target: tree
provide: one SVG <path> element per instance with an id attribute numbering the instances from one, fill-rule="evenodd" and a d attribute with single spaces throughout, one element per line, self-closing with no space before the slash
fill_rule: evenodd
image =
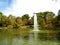
<path id="1" fill-rule="evenodd" d="M 29 18 L 27 26 L 28 25 L 33 25 L 33 22 L 31 18 L 30 20 Z"/>
<path id="2" fill-rule="evenodd" d="M 51 22 L 52 21 L 54 17 L 53 18 L 54 14 L 50 12 L 48 13 L 47 13 L 45 17 L 46 19 L 46 21 Z"/>
<path id="3" fill-rule="evenodd" d="M 32 16 L 30 20 L 31 20 L 33 26 L 34 22 L 34 16 Z"/>
<path id="4" fill-rule="evenodd" d="M 28 14 L 24 14 L 22 17 L 23 20 L 26 19 L 28 20 L 29 19 L 29 15 Z"/>
<path id="5" fill-rule="evenodd" d="M 0 12 L 0 26 L 2 26 L 2 18 L 3 14 L 4 13 Z"/>
<path id="6" fill-rule="evenodd" d="M 54 19 L 54 15 L 56 15 L 52 12 L 48 12 L 45 16 L 45 21 L 48 29 L 49 27 L 49 29 L 53 28 L 53 24 L 52 23 Z"/>
<path id="7" fill-rule="evenodd" d="M 60 21 L 60 9 L 58 12 L 57 20 Z"/>
<path id="8" fill-rule="evenodd" d="M 23 26 L 23 22 L 21 17 L 17 17 L 15 21 L 16 21 L 15 25 L 17 28 L 21 26 Z"/>
<path id="9" fill-rule="evenodd" d="M 38 24 L 41 25 L 39 26 L 43 28 L 47 26 L 45 25 L 48 25 L 47 23 L 51 22 L 50 23 L 52 22 L 54 14 L 53 12 L 46 11 L 44 12 L 40 12 L 36 13 L 38 22 Z M 50 24 L 50 25 L 51 26 L 53 24 Z"/>
<path id="10" fill-rule="evenodd" d="M 55 26 L 60 29 L 60 11 L 59 9 L 58 14 L 56 17 L 57 20 Z"/>
<path id="11" fill-rule="evenodd" d="M 8 26 L 11 25 L 13 27 L 15 24 L 15 16 L 12 16 L 11 13 L 8 17 L 7 22 Z"/>
<path id="12" fill-rule="evenodd" d="M 6 23 L 8 18 L 4 15 L 2 17 L 2 26 L 7 27 L 7 23 Z"/>
<path id="13" fill-rule="evenodd" d="M 42 28 L 43 28 L 45 24 L 45 20 L 44 16 L 45 16 L 43 12 L 40 12 L 36 13 L 39 26 Z"/>
<path id="14" fill-rule="evenodd" d="M 22 18 L 24 25 L 28 25 L 29 15 L 28 14 L 24 14 L 22 17 Z"/>

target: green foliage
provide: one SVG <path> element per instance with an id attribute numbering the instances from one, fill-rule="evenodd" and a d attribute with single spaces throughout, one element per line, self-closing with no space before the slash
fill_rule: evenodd
<path id="1" fill-rule="evenodd" d="M 57 18 L 58 21 L 60 21 L 60 15 L 58 15 Z"/>
<path id="2" fill-rule="evenodd" d="M 22 17 L 23 23 L 25 25 L 30 25 L 31 21 L 30 23 L 31 20 L 29 20 L 29 15 L 28 14 L 24 14 Z"/>
<path id="3" fill-rule="evenodd" d="M 34 17 L 33 15 L 30 19 L 29 14 L 25 14 L 21 17 L 16 17 L 11 14 L 7 17 L 8 16 L 3 15 L 2 11 L 1 13 L 0 11 L 0 27 L 6 27 L 12 29 L 18 29 L 24 26 L 29 26 L 33 28 L 34 22 Z M 39 28 L 43 29 L 47 28 L 45 29 L 54 29 L 55 27 L 59 27 L 60 25 L 60 11 L 58 11 L 58 16 L 54 17 L 56 15 L 52 12 L 50 11 L 46 11 L 44 12 L 40 12 L 36 13 L 37 17 L 38 23 Z"/>
<path id="4" fill-rule="evenodd" d="M 26 19 L 28 20 L 29 19 L 29 15 L 28 14 L 24 14 L 22 17 L 23 20 Z"/>
<path id="5" fill-rule="evenodd" d="M 17 17 L 15 21 L 17 22 L 15 23 L 16 25 L 14 26 L 18 27 L 23 26 L 23 22 L 21 18 L 19 17 Z"/>
<path id="6" fill-rule="evenodd" d="M 49 28 L 47 29 L 52 28 L 53 28 L 52 22 L 54 19 L 54 13 L 53 12 L 45 11 L 46 12 L 42 12 L 36 13 L 39 26 L 42 28 Z"/>
<path id="7" fill-rule="evenodd" d="M 2 26 L 2 16 L 3 16 L 2 12 L 0 12 L 0 26 Z"/>

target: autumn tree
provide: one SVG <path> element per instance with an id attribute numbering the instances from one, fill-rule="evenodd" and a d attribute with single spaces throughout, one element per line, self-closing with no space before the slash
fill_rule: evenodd
<path id="1" fill-rule="evenodd" d="M 13 27 L 15 24 L 15 16 L 12 16 L 11 13 L 8 17 L 7 22 L 8 26 L 11 26 L 13 29 Z"/>
<path id="2" fill-rule="evenodd" d="M 14 27 L 18 27 L 17 28 L 24 25 L 21 17 L 16 17 L 16 21 L 15 19 L 16 22 Z"/>
<path id="3" fill-rule="evenodd" d="M 54 16 L 53 18 L 54 14 L 50 12 L 46 15 L 46 20 L 47 26 L 49 29 L 53 28 L 52 20 L 53 22 L 54 18 Z"/>
<path id="4" fill-rule="evenodd" d="M 3 27 L 7 27 L 7 22 L 8 18 L 4 15 L 2 17 L 2 25 Z"/>
<path id="5" fill-rule="evenodd" d="M 53 19 L 54 13 L 52 12 L 46 11 L 44 12 L 40 12 L 36 13 L 36 14 L 38 18 L 37 21 L 38 19 L 38 25 L 39 23 L 40 27 L 45 28 L 43 27 L 48 27 L 50 25 L 51 28 L 52 23 L 51 23 Z M 50 23 L 50 24 L 49 25 L 49 23 Z"/>

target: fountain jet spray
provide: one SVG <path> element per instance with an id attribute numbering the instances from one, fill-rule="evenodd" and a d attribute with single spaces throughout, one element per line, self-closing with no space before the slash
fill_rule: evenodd
<path id="1" fill-rule="evenodd" d="M 40 31 L 38 29 L 38 25 L 36 13 L 34 13 L 34 30 L 32 31 Z"/>

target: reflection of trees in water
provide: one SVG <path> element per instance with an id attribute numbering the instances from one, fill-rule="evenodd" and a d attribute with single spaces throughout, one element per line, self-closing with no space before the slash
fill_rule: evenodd
<path id="1" fill-rule="evenodd" d="M 42 34 L 41 33 L 38 34 L 37 33 L 34 34 L 34 33 L 33 34 L 29 34 L 29 39 L 27 39 L 23 37 L 20 37 L 20 38 L 14 37 L 12 35 L 10 36 L 8 35 L 7 37 L 5 34 L 3 35 L 3 34 L 0 36 L 0 40 L 2 36 L 4 39 L 2 41 L 0 41 L 1 44 L 0 45 L 28 45 L 29 44 L 29 45 L 34 45 L 34 44 L 37 45 L 38 44 L 38 45 L 44 45 L 45 44 L 45 45 L 48 45 L 48 43 L 51 43 L 49 45 L 56 44 L 57 45 L 57 42 L 56 41 L 58 40 L 56 38 L 54 38 L 54 36 L 53 36 L 54 34 L 52 35 L 52 34 L 50 34 L 48 35 L 47 33 L 44 34 L 42 33 Z M 52 37 L 53 40 L 51 40 L 48 36 L 50 35 L 52 35 L 53 37 Z M 60 32 L 58 34 L 60 35 Z M 45 41 L 44 39 L 46 39 Z M 41 36 L 39 37 L 39 36 Z M 5 35 L 5 36 L 4 35 Z M 42 40 L 43 39 L 43 40 Z M 50 39 L 50 40 L 49 40 Z M 1 43 L 2 42 L 2 43 Z"/>
<path id="2" fill-rule="evenodd" d="M 12 45 L 13 38 L 12 34 L 11 37 L 9 34 L 9 36 L 6 34 L 1 33 L 0 36 L 0 45 Z"/>
<path id="3" fill-rule="evenodd" d="M 6 45 L 12 45 L 13 39 L 13 37 L 11 35 L 10 38 L 9 36 L 7 40 L 8 44 Z"/>

